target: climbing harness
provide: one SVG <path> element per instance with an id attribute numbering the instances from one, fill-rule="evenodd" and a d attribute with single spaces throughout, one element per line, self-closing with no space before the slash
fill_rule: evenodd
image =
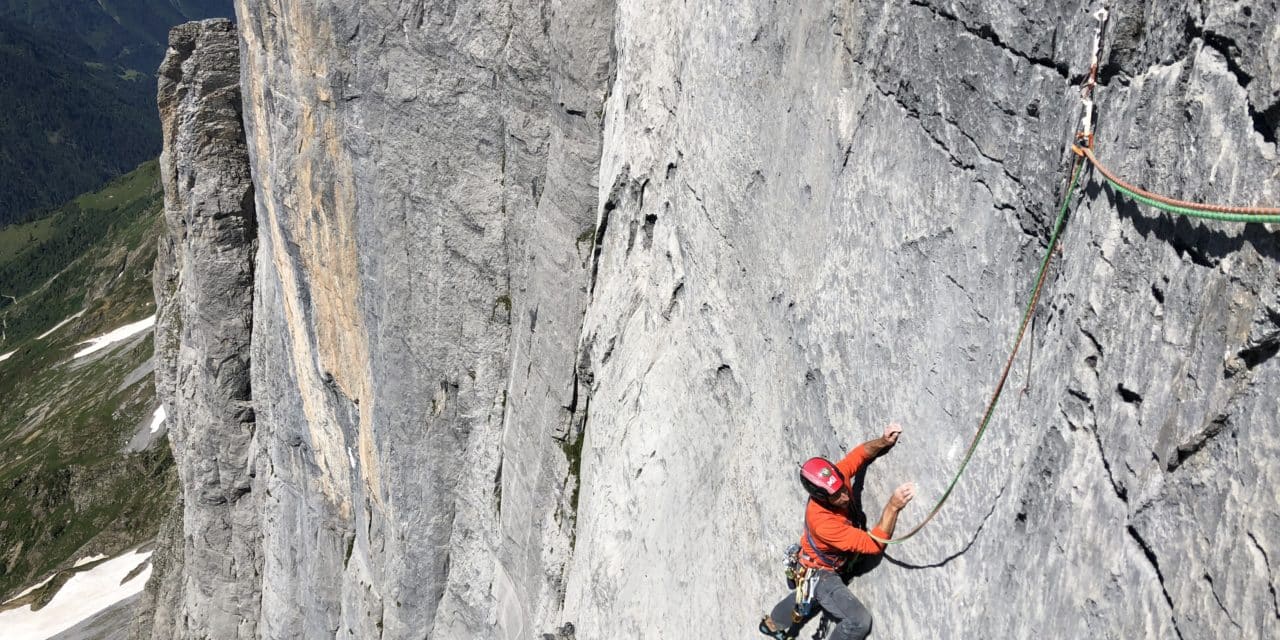
<path id="1" fill-rule="evenodd" d="M 802 623 L 811 614 L 814 595 L 819 577 L 817 570 L 806 567 L 796 587 L 795 606 L 792 613 L 792 619 L 793 625 Z"/>
<path id="2" fill-rule="evenodd" d="M 872 538 L 883 544 L 899 544 L 914 536 L 933 519 L 951 494 L 989 424 L 1033 313 L 1043 290 L 1049 263 L 1053 256 L 1083 164 L 1087 162 L 1100 173 L 1115 190 L 1139 202 L 1170 213 L 1220 221 L 1266 223 L 1280 223 L 1280 208 L 1259 206 L 1246 207 L 1198 203 L 1174 199 L 1147 191 L 1122 180 L 1101 163 L 1094 154 L 1094 135 L 1093 124 L 1095 109 L 1093 93 L 1096 86 L 1103 33 L 1109 15 L 1105 5 L 1092 15 L 1098 22 L 1089 72 L 1081 90 L 1083 112 L 1080 129 L 1071 148 L 1076 157 L 1073 163 L 1069 181 L 1030 298 L 1026 306 L 1009 356 L 993 391 L 978 429 L 970 443 L 955 475 L 938 501 L 922 521 L 906 533 L 893 539 L 885 539 L 868 532 Z"/>
<path id="3" fill-rule="evenodd" d="M 792 612 L 792 625 L 799 625 L 811 615 L 813 608 L 813 602 L 820 575 L 823 570 L 837 573 L 844 562 L 843 558 L 833 558 L 821 551 L 816 545 L 805 517 L 804 538 L 814 555 L 807 554 L 799 544 L 793 544 L 787 549 L 784 560 L 784 567 L 788 588 L 795 591 L 795 605 Z M 800 562 L 803 554 L 809 562 L 822 564 L 822 568 L 816 568 Z"/>

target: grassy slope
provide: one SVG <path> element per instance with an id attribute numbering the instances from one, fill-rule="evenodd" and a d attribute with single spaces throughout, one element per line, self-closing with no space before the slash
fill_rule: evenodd
<path id="1" fill-rule="evenodd" d="M 167 442 L 162 439 L 141 453 L 121 454 L 122 447 L 139 426 L 148 423 L 156 405 L 151 374 L 125 386 L 124 381 L 152 357 L 152 341 L 148 333 L 81 359 L 71 358 L 80 342 L 154 313 L 151 282 L 161 202 L 154 161 L 125 176 L 99 192 L 78 198 L 45 221 L 0 230 L 0 286 L 17 291 L 18 302 L 0 309 L 0 319 L 7 327 L 0 353 L 17 352 L 0 364 L 0 407 L 0 527 L 0 599 L 88 553 L 113 553 L 152 538 L 175 493 L 176 483 Z M 85 313 L 42 340 L 35 337 L 82 309 Z"/>

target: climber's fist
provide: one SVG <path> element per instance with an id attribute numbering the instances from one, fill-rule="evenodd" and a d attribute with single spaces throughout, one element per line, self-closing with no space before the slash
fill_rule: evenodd
<path id="1" fill-rule="evenodd" d="M 884 442 L 889 445 L 895 445 L 902 430 L 902 427 L 897 423 L 890 423 L 885 429 L 883 435 Z"/>

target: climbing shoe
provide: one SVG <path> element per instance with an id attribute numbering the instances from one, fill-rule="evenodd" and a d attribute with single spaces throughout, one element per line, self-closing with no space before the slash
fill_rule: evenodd
<path id="1" fill-rule="evenodd" d="M 758 628 L 761 634 L 777 640 L 791 640 L 793 636 L 789 636 L 784 630 L 776 630 L 772 628 L 770 617 L 767 614 L 761 621 Z"/>

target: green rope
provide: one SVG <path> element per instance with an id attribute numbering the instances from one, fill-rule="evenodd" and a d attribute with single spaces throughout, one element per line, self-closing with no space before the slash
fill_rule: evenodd
<path id="1" fill-rule="evenodd" d="M 1034 289 L 1025 306 L 1021 324 L 1003 374 L 995 390 L 979 428 L 964 457 L 959 468 L 948 486 L 926 518 L 909 532 L 900 537 L 887 540 L 877 539 L 884 544 L 898 544 L 912 537 L 926 525 L 939 511 L 954 489 L 972 457 L 989 424 L 1003 390 L 1009 369 L 1018 350 L 1035 305 L 1042 289 L 1046 271 L 1066 219 L 1066 215 L 1078 180 L 1083 162 L 1077 161 L 1074 166 L 1071 179 L 1055 222 L 1045 254 L 1041 262 Z"/>
<path id="2" fill-rule="evenodd" d="M 1077 161 L 1073 168 L 1071 179 L 1052 231 L 1046 252 L 1041 262 L 1032 295 L 1025 306 L 1021 324 L 1004 371 L 993 394 L 981 423 L 958 469 L 942 495 L 926 517 L 910 531 L 899 537 L 886 540 L 874 535 L 871 537 L 884 544 L 899 544 L 911 538 L 923 528 L 940 510 L 953 491 L 971 459 L 992 418 L 1005 384 L 1009 370 L 1020 346 L 1028 323 L 1040 296 L 1047 268 L 1056 246 L 1084 163 Z M 1116 190 L 1139 202 L 1166 212 L 1216 221 L 1254 223 L 1280 223 L 1280 215 L 1226 213 L 1188 208 L 1170 204 L 1142 195 L 1120 184 L 1109 176 L 1103 175 L 1108 183 Z"/>
<path id="3" fill-rule="evenodd" d="M 1116 190 L 1139 202 L 1167 212 L 1194 217 L 1219 221 L 1238 222 L 1280 223 L 1280 216 L 1274 215 L 1256 215 L 1234 214 L 1198 210 L 1172 205 L 1155 200 L 1135 192 L 1106 177 L 1108 183 Z"/>

